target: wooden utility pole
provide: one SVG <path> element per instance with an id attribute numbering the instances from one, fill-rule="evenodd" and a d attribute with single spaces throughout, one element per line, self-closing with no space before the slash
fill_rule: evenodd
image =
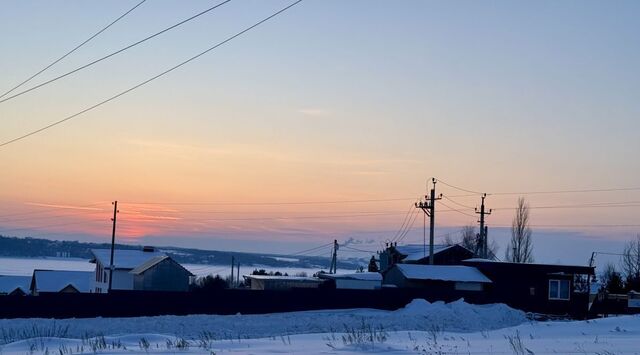
<path id="1" fill-rule="evenodd" d="M 240 285 L 240 263 L 238 260 L 237 265 L 237 273 L 236 277 L 237 281 L 236 284 L 237 286 Z"/>
<path id="2" fill-rule="evenodd" d="M 232 256 L 231 261 L 231 274 L 229 287 L 232 288 L 233 288 L 234 280 L 235 282 L 234 276 L 234 272 L 235 258 L 236 257 Z"/>
<path id="3" fill-rule="evenodd" d="M 332 258 L 329 273 L 331 274 L 335 274 L 337 271 L 337 251 L 339 247 L 337 240 L 334 240 L 334 245 L 332 254 Z"/>
<path id="4" fill-rule="evenodd" d="M 434 241 L 435 219 L 435 201 L 439 200 L 443 197 L 440 195 L 436 198 L 435 186 L 437 182 L 435 178 L 432 178 L 433 187 L 430 191 L 430 195 L 428 196 L 425 195 L 425 200 L 419 202 L 415 204 L 415 207 L 422 209 L 425 214 L 429 217 L 430 226 L 429 253 L 429 263 L 434 265 Z M 425 248 L 425 253 L 426 255 L 426 245 Z"/>
<path id="5" fill-rule="evenodd" d="M 488 257 L 487 232 L 487 228 L 485 225 L 485 215 L 490 215 L 492 211 L 491 208 L 488 212 L 485 210 L 485 206 L 484 202 L 486 197 L 486 193 L 481 196 L 481 204 L 480 211 L 476 207 L 475 212 L 480 215 L 480 221 L 479 219 L 480 227 L 480 257 L 487 259 Z"/>
<path id="6" fill-rule="evenodd" d="M 114 205 L 113 215 L 112 220 L 113 224 L 112 229 L 111 252 L 110 250 L 110 267 L 108 287 L 108 292 L 111 292 L 112 288 L 112 284 L 114 267 L 114 259 L 115 243 L 116 223 L 118 210 L 117 207 L 118 202 L 114 201 L 112 204 Z"/>

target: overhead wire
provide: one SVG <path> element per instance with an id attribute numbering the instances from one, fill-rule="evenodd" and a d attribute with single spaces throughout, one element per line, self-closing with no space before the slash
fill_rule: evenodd
<path id="1" fill-rule="evenodd" d="M 399 229 L 394 235 L 394 236 L 391 240 L 391 242 L 395 242 L 396 240 L 402 232 L 404 230 L 405 226 L 410 219 L 411 213 L 415 212 L 415 208 L 414 204 L 411 204 L 408 209 L 405 216 Z"/>
<path id="2" fill-rule="evenodd" d="M 54 82 L 68 76 L 87 68 L 136 46 L 156 37 L 175 28 L 180 26 L 201 16 L 231 1 L 232 0 L 225 0 L 220 3 L 206 9 L 192 16 L 177 23 L 151 35 L 146 37 L 143 39 L 126 46 L 116 51 L 95 60 L 51 79 L 31 87 L 1 100 L 0 103 L 3 103 Z"/>
<path id="3" fill-rule="evenodd" d="M 417 218 L 417 217 L 420 213 L 420 211 L 416 211 L 413 218 L 411 222 L 405 230 L 403 234 L 396 240 L 396 243 L 398 243 L 402 241 L 408 234 L 409 232 L 412 228 Z"/>
<path id="4" fill-rule="evenodd" d="M 394 198 L 372 199 L 339 200 L 330 200 L 324 201 L 320 200 L 316 201 L 287 201 L 265 202 L 207 202 L 205 201 L 195 202 L 139 202 L 121 201 L 120 204 L 139 205 L 160 205 L 173 206 L 180 205 L 195 206 L 199 205 L 226 206 L 249 206 L 280 205 L 308 205 L 331 204 L 354 203 L 386 202 L 414 200 L 413 198 Z"/>
<path id="5" fill-rule="evenodd" d="M 187 64 L 206 54 L 232 40 L 257 27 L 282 13 L 301 2 L 303 0 L 298 0 L 239 32 L 218 43 L 180 63 L 144 81 L 111 97 L 69 116 L 40 128 L 4 142 L 0 144 L 0 148 L 31 136 L 70 120 L 94 109 L 114 100 L 151 82 Z"/>
<path id="6" fill-rule="evenodd" d="M 454 200 L 446 195 L 443 194 L 442 197 L 455 204 L 462 207 L 469 209 L 475 210 L 475 207 L 474 207 L 460 203 Z"/>
<path id="7" fill-rule="evenodd" d="M 476 218 L 476 216 L 462 211 L 458 209 L 452 207 L 448 205 L 441 201 L 439 203 L 448 208 L 452 211 L 459 213 L 463 215 L 471 217 Z"/>
<path id="8" fill-rule="evenodd" d="M 147 0 L 142 0 L 134 6 L 121 15 L 104 27 L 84 41 L 79 44 L 72 49 L 37 72 L 18 84 L 7 91 L 0 95 L 0 99 L 4 97 L 22 86 L 38 76 L 73 53 L 98 36 L 133 11 L 145 2 Z"/>

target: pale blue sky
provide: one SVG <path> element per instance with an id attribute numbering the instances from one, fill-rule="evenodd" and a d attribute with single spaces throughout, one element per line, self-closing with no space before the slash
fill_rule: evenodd
<path id="1" fill-rule="evenodd" d="M 77 203 L 112 200 L 185 201 L 249 199 L 312 200 L 415 195 L 424 192 L 424 181 L 432 176 L 478 191 L 519 191 L 640 186 L 640 119 L 640 21 L 639 1 L 332 1 L 306 0 L 278 18 L 160 80 L 90 114 L 3 149 L 0 153 L 4 173 L 0 180 L 0 197 L 10 209 L 28 202 Z M 4 141 L 75 112 L 135 84 L 221 40 L 290 2 L 235 0 L 193 22 L 87 70 L 0 106 L 0 140 Z M 0 74 L 0 91 L 4 91 L 65 52 L 136 3 L 132 1 L 2 1 Z M 213 5 L 215 1 L 148 1 L 112 28 L 34 82 L 39 82 L 110 52 Z M 597 210 L 556 210 L 535 215 L 538 224 L 637 223 L 640 207 Z M 532 205 L 640 200 L 638 193 L 531 197 Z M 398 228 L 402 215 L 373 225 L 360 221 L 334 227 L 337 234 Z M 634 230 L 588 231 L 577 228 L 574 232 L 617 242 L 634 235 Z M 310 233 L 295 237 L 301 244 L 327 239 L 325 225 L 304 226 Z M 273 229 L 219 234 L 219 238 L 269 239 Z M 510 212 L 492 216 L 494 224 L 509 224 Z M 491 201 L 500 207 L 514 205 L 515 196 Z M 445 218 L 442 223 L 450 228 L 465 224 L 466 220 Z"/>

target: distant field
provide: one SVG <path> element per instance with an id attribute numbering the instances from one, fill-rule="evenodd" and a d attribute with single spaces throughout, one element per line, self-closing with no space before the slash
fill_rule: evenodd
<path id="1" fill-rule="evenodd" d="M 27 276 L 31 276 L 34 269 L 63 270 L 94 271 L 94 264 L 88 262 L 89 260 L 73 258 L 22 258 L 0 257 L 0 275 Z M 203 276 L 211 274 L 217 274 L 224 277 L 230 274 L 230 265 L 182 264 L 189 270 L 197 276 Z M 306 272 L 310 276 L 320 269 L 302 268 L 279 267 L 269 266 L 245 266 L 241 265 L 240 269 L 241 275 L 249 274 L 255 269 L 265 269 L 267 272 L 272 271 L 278 271 L 292 275 L 302 272 Z M 352 272 L 355 270 L 338 270 L 338 272 Z"/>

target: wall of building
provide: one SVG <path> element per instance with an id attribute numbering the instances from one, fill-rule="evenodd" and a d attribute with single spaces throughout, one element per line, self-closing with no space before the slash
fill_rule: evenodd
<path id="1" fill-rule="evenodd" d="M 170 259 L 166 259 L 139 275 L 128 274 L 132 277 L 133 287 L 132 289 L 144 291 L 167 291 L 184 292 L 189 290 L 189 284 L 190 274 L 186 270 Z"/>

